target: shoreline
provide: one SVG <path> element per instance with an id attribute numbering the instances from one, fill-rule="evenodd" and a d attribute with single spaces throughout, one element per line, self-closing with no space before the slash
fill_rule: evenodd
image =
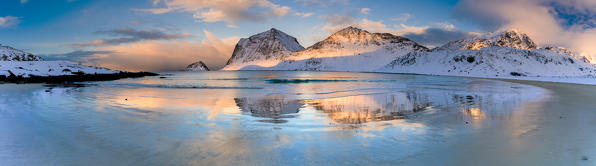
<path id="1" fill-rule="evenodd" d="M 138 78 L 148 76 L 157 76 L 160 74 L 149 72 L 117 72 L 119 73 L 107 74 L 92 74 L 76 73 L 73 75 L 44 76 L 30 75 L 28 77 L 24 77 L 21 75 L 17 76 L 13 74 L 8 76 L 4 75 L 0 75 L 0 82 L 9 83 L 23 84 L 30 83 L 70 83 L 75 82 L 98 81 L 109 81 L 121 79 L 126 78 Z"/>
<path id="2" fill-rule="evenodd" d="M 560 83 L 581 85 L 592 85 L 592 86 L 596 85 L 596 76 L 592 77 L 575 77 L 571 76 L 567 77 L 539 77 L 517 76 L 508 76 L 498 77 L 484 76 L 486 77 L 480 76 L 475 76 L 453 75 L 430 74 L 416 73 L 401 73 L 397 72 L 371 71 L 363 71 L 359 72 L 355 71 L 331 71 L 309 70 L 216 70 L 219 71 L 229 72 L 240 71 L 296 71 L 319 72 L 336 72 L 359 73 L 370 73 L 393 74 L 416 75 L 434 76 L 457 77 L 468 78 L 487 79 L 507 81 L 509 80 L 514 81 L 532 81 L 537 82 Z"/>

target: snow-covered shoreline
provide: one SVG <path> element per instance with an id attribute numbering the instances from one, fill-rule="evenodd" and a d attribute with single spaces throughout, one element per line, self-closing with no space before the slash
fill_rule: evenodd
<path id="1" fill-rule="evenodd" d="M 486 76 L 463 75 L 453 75 L 431 74 L 409 73 L 404 73 L 382 72 L 370 72 L 372 73 L 376 73 L 399 74 L 406 74 L 421 75 L 438 76 L 457 77 L 468 78 L 491 79 L 506 81 L 535 81 L 539 82 L 560 83 L 574 84 L 587 85 L 596 85 L 596 76 L 575 77 L 571 76 L 565 77 L 541 77 L 519 76 L 492 76 L 494 77 Z"/>
<path id="2" fill-rule="evenodd" d="M 121 72 L 103 68 L 87 66 L 81 65 L 66 61 L 0 61 L 0 75 L 10 76 L 12 72 L 13 75 L 18 76 L 28 77 L 32 75 L 39 76 L 51 76 L 72 75 L 76 75 L 77 73 L 92 74 L 115 74 Z"/>
<path id="3" fill-rule="evenodd" d="M 14 83 L 54 83 L 73 82 L 114 80 L 124 78 L 130 78 L 148 76 L 153 76 L 158 74 L 146 72 L 127 72 L 111 70 L 110 69 L 81 65 L 66 61 L 0 61 L 0 81 Z"/>

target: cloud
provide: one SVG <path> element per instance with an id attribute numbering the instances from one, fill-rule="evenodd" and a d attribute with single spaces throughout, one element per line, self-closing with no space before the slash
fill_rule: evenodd
<path id="1" fill-rule="evenodd" d="M 329 24 L 327 25 L 333 26 L 340 25 L 351 24 L 355 22 L 356 20 L 357 19 L 352 16 L 346 15 L 329 15 L 321 17 Z"/>
<path id="2" fill-rule="evenodd" d="M 0 17 L 0 28 L 7 28 L 17 26 L 21 22 L 19 18 L 20 17 L 6 16 L 4 17 Z"/>
<path id="3" fill-rule="evenodd" d="M 596 58 L 596 23 L 596 1 L 590 0 L 504 0 L 500 1 L 482 0 L 462 0 L 456 5 L 454 16 L 459 19 L 473 22 L 479 24 L 485 29 L 489 31 L 517 28 L 526 33 L 540 45 L 562 45 L 577 51 L 582 55 L 587 56 L 592 58 Z"/>
<path id="4" fill-rule="evenodd" d="M 176 11 L 177 12 L 185 12 L 192 13 L 193 17 L 203 22 L 227 22 L 228 27 L 237 28 L 236 22 L 246 21 L 255 22 L 265 21 L 268 17 L 279 17 L 287 15 L 291 10 L 291 8 L 287 6 L 283 6 L 273 3 L 268 0 L 228 0 L 206 1 L 180 0 L 154 0 L 152 4 L 156 5 L 163 1 L 165 8 L 141 9 L 135 9 L 138 11 L 150 12 L 154 14 L 162 14 Z"/>
<path id="5" fill-rule="evenodd" d="M 375 21 L 367 19 L 362 19 L 361 21 L 356 24 L 356 25 L 365 29 L 372 32 L 392 32 L 393 30 L 389 28 L 384 24 L 383 25 L 382 21 Z"/>
<path id="6" fill-rule="evenodd" d="M 74 51 L 65 53 L 57 54 L 52 54 L 38 55 L 41 56 L 46 60 L 68 60 L 81 61 L 81 60 L 89 57 L 90 56 L 98 54 L 112 54 L 116 52 L 108 51 L 96 51 L 80 50 L 76 50 Z"/>
<path id="7" fill-rule="evenodd" d="M 309 17 L 313 15 L 313 13 L 305 13 L 297 12 L 295 13 L 294 14 L 294 15 L 299 16 L 303 18 Z"/>
<path id="8" fill-rule="evenodd" d="M 406 34 L 421 34 L 425 32 L 426 30 L 430 28 L 430 26 L 411 26 L 404 24 L 400 24 L 395 26 L 396 30 L 396 33 L 401 35 Z"/>
<path id="9" fill-rule="evenodd" d="M 361 28 L 370 32 L 375 32 L 392 33 L 409 38 L 423 45 L 431 47 L 439 46 L 453 40 L 458 40 L 474 36 L 475 33 L 464 32 L 460 31 L 452 24 L 447 22 L 435 23 L 433 27 L 429 26 L 415 26 L 403 24 L 389 26 L 380 21 L 371 20 L 364 18 L 359 20 L 353 17 L 345 15 L 333 15 L 322 17 L 326 20 L 327 24 L 320 29 L 329 33 L 333 33 L 342 29 L 348 26 L 353 26 Z M 313 39 L 318 39 L 323 37 L 317 36 L 313 36 Z"/>
<path id="10" fill-rule="evenodd" d="M 409 20 L 412 16 L 411 14 L 407 13 L 403 13 L 401 14 L 397 17 L 394 17 L 390 19 L 394 21 L 399 21 L 404 22 Z"/>
<path id="11" fill-rule="evenodd" d="M 368 15 L 370 13 L 371 9 L 369 8 L 362 8 L 360 11 L 361 14 Z"/>
<path id="12" fill-rule="evenodd" d="M 349 26 L 353 26 L 361 28 L 371 32 L 378 32 L 395 33 L 399 34 L 407 32 L 408 33 L 415 31 L 421 31 L 429 27 L 414 27 L 406 26 L 404 23 L 399 26 L 395 26 L 392 28 L 383 23 L 381 20 L 377 21 L 364 18 L 359 20 L 351 16 L 345 15 L 331 15 L 323 17 L 326 20 L 327 24 L 320 29 L 329 33 L 333 33 L 342 29 Z"/>
<path id="13" fill-rule="evenodd" d="M 349 0 L 293 0 L 297 2 L 302 2 L 304 5 L 309 6 L 323 7 L 325 8 L 331 6 L 343 5 L 347 5 L 349 2 Z"/>
<path id="14" fill-rule="evenodd" d="M 441 28 L 445 30 L 452 31 L 450 30 L 455 30 L 455 25 L 452 24 L 447 22 L 438 22 L 440 23 L 436 23 L 434 24 Z"/>
<path id="15" fill-rule="evenodd" d="M 435 47 L 440 46 L 454 40 L 459 40 L 467 38 L 474 37 L 475 35 L 474 33 L 464 32 L 455 30 L 451 30 L 440 28 L 424 28 L 420 32 L 412 33 L 404 33 L 401 35 L 405 37 L 424 45 L 430 47 Z"/>
<path id="16" fill-rule="evenodd" d="M 138 42 L 102 47 L 105 52 L 98 52 L 80 59 L 85 64 L 95 66 L 106 67 L 111 69 L 133 71 L 155 71 L 153 72 L 179 70 L 183 69 L 189 64 L 200 60 L 206 63 L 210 69 L 218 69 L 224 66 L 231 55 L 239 37 L 234 37 L 221 39 L 207 31 L 203 31 L 207 39 L 201 42 L 183 41 L 153 40 L 138 41 Z"/>
<path id="17" fill-rule="evenodd" d="M 28 0 L 20 0 L 21 5 L 22 4 L 27 3 L 30 1 Z M 65 0 L 68 2 L 73 2 L 77 0 L 75 0 Z"/>
<path id="18" fill-rule="evenodd" d="M 94 33 L 100 34 L 117 37 L 118 38 L 106 39 L 99 39 L 84 43 L 72 44 L 76 47 L 101 46 L 112 45 L 117 45 L 125 43 L 129 43 L 141 41 L 146 40 L 170 40 L 183 38 L 193 36 L 187 33 L 173 34 L 168 34 L 159 30 L 138 30 L 130 28 L 122 28 L 118 29 L 103 31 L 98 31 Z"/>

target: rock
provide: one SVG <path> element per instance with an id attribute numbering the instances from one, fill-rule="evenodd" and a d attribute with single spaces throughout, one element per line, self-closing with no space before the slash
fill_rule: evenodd
<path id="1" fill-rule="evenodd" d="M 191 64 L 186 67 L 185 71 L 210 71 L 208 67 L 201 61 L 197 62 Z"/>

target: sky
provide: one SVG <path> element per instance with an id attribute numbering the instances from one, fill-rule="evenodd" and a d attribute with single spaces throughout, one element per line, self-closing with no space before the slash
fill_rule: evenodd
<path id="1" fill-rule="evenodd" d="M 404 36 L 429 47 L 439 46 L 449 41 L 462 39 L 482 33 L 494 32 L 514 28 L 525 32 L 541 46 L 564 46 L 584 56 L 596 57 L 596 1 L 591 0 L 392 0 L 198 0 L 1 0 L 0 4 L 0 43 L 41 56 L 46 60 L 66 60 L 118 70 L 141 71 L 169 71 L 182 69 L 187 65 L 199 60 L 203 61 L 211 68 L 221 68 L 230 56 L 238 40 L 274 28 L 281 30 L 297 38 L 300 44 L 307 47 L 325 38 L 337 30 L 349 26 L 356 26 L 372 32 L 386 32 Z"/>

